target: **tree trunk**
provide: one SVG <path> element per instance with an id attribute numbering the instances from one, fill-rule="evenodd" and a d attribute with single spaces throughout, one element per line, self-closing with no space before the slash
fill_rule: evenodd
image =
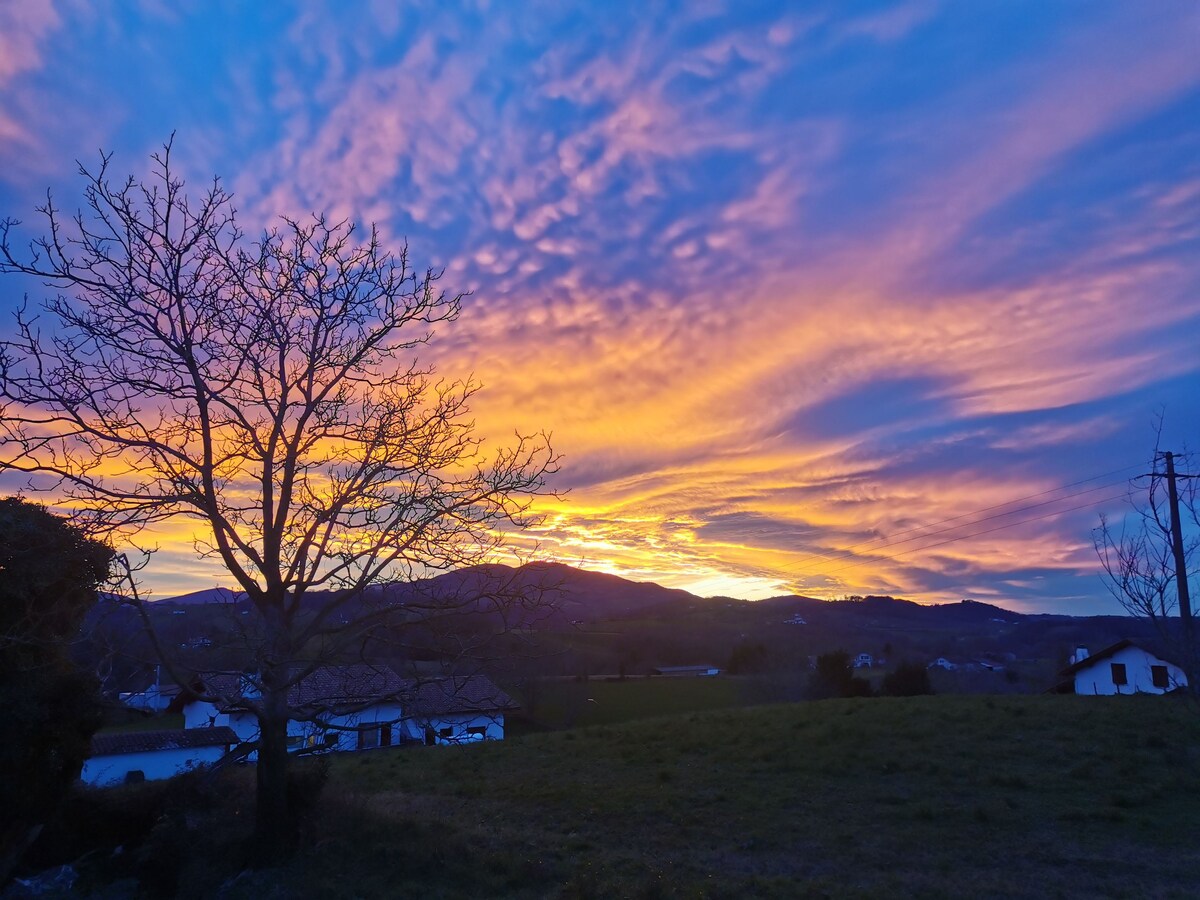
<path id="1" fill-rule="evenodd" d="M 287 735 L 288 711 L 286 701 L 286 690 L 264 684 L 262 701 L 263 705 L 259 720 L 260 735 L 257 766 L 256 844 L 260 860 L 267 864 L 273 864 L 287 857 L 291 849 L 292 828 L 288 811 L 287 770 L 288 762 Z"/>

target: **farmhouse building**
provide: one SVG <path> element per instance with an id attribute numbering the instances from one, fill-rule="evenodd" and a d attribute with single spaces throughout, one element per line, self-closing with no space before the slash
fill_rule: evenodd
<path id="1" fill-rule="evenodd" d="M 1086 648 L 1079 647 L 1072 656 L 1072 663 L 1060 672 L 1060 681 L 1053 690 L 1060 693 L 1097 695 L 1133 694 L 1137 693 L 1162 694 L 1187 685 L 1187 677 L 1180 668 L 1148 651 L 1129 640 L 1123 640 L 1095 654 L 1089 654 Z"/>
<path id="2" fill-rule="evenodd" d="M 356 665 L 319 667 L 290 687 L 287 701 L 295 716 L 288 723 L 289 750 L 349 751 L 396 745 L 408 742 L 443 744 L 504 739 L 504 714 L 516 704 L 484 675 L 462 676 L 424 680 L 401 679 L 390 667 Z M 189 729 L 217 725 L 229 726 L 244 743 L 258 740 L 258 722 L 246 703 L 260 696 L 252 678 L 227 673 L 205 676 L 193 699 L 184 705 L 185 727 Z"/>
<path id="3" fill-rule="evenodd" d="M 80 776 L 84 783 L 96 786 L 114 785 L 131 780 L 155 780 L 168 778 L 194 768 L 218 762 L 238 741 L 238 737 L 228 726 L 179 730 L 95 735 L 92 740 L 91 757 L 85 761 Z"/>

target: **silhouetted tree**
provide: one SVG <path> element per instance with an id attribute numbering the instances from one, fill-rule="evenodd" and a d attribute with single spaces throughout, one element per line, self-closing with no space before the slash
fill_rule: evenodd
<path id="1" fill-rule="evenodd" d="M 731 674 L 737 675 L 763 672 L 767 667 L 769 654 L 765 646 L 760 642 L 741 641 L 732 651 L 727 665 L 727 671 Z"/>
<path id="2" fill-rule="evenodd" d="M 289 829 L 286 791 L 288 692 L 318 665 L 356 653 L 394 626 L 437 620 L 454 612 L 491 616 L 501 627 L 530 600 L 524 592 L 472 588 L 451 598 L 404 597 L 369 589 L 493 559 L 506 531 L 530 524 L 532 497 L 544 493 L 557 462 L 544 435 L 517 435 L 513 446 L 486 454 L 466 414 L 476 383 L 438 380 L 414 359 L 435 326 L 458 317 L 461 297 L 440 289 L 438 272 L 413 273 L 406 253 L 384 249 L 374 229 L 358 240 L 351 226 L 316 216 L 304 221 L 285 219 L 252 241 L 238 227 L 231 197 L 216 180 L 201 196 L 190 196 L 172 170 L 169 143 L 146 181 L 110 179 L 108 155 L 94 174 L 83 167 L 85 211 L 66 219 L 50 201 L 40 209 L 48 230 L 21 254 L 13 245 L 13 219 L 0 223 L 0 271 L 34 276 L 62 292 L 42 304 L 41 319 L 21 309 L 14 338 L 0 345 L 0 470 L 32 473 L 31 487 L 56 489 L 84 520 L 123 541 L 160 522 L 192 523 L 198 553 L 218 559 L 244 593 L 251 616 L 231 618 L 252 665 L 253 697 L 242 699 L 259 721 L 257 814 L 260 848 L 268 859 L 285 853 Z M 162 657 L 180 683 L 189 680 L 173 653 Z M 474 627 L 468 638 L 485 638 L 495 627 Z"/>
<path id="3" fill-rule="evenodd" d="M 0 745 L 0 886 L 7 882 L 21 855 L 31 844 L 72 782 L 78 777 L 93 734 L 100 722 L 97 681 L 72 664 L 68 651 L 87 612 L 97 601 L 96 587 L 107 579 L 112 550 L 104 544 L 87 538 L 81 530 L 36 504 L 12 497 L 0 499 L 0 705 L 4 718 L 4 737 Z"/>
<path id="4" fill-rule="evenodd" d="M 927 667 L 919 662 L 905 662 L 896 667 L 892 672 L 887 673 L 882 681 L 881 693 L 886 696 L 911 696 L 926 695 L 934 693 L 929 678 Z"/>
<path id="5" fill-rule="evenodd" d="M 854 676 L 849 653 L 842 649 L 817 656 L 814 672 L 809 682 L 809 695 L 811 699 L 842 698 L 872 696 L 872 691 L 868 681 Z"/>

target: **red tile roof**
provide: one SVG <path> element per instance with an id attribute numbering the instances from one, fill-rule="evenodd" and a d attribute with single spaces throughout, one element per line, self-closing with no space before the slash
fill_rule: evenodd
<path id="1" fill-rule="evenodd" d="M 408 703 L 403 706 L 403 713 L 407 716 L 429 716 L 463 712 L 493 713 L 517 707 L 514 701 L 485 676 L 481 675 L 447 677 L 417 684 L 408 695 Z"/>
<path id="2" fill-rule="evenodd" d="M 293 709 L 333 709 L 368 705 L 374 702 L 394 701 L 400 703 L 403 716 L 427 716 L 461 712 L 495 712 L 516 707 L 515 701 L 484 675 L 454 676 L 425 680 L 403 679 L 388 667 L 360 664 L 345 666 L 329 666 L 317 668 L 288 690 L 288 704 Z M 230 674 L 206 675 L 202 680 L 213 693 L 230 701 L 229 706 L 237 706 L 244 689 L 241 676 Z"/>

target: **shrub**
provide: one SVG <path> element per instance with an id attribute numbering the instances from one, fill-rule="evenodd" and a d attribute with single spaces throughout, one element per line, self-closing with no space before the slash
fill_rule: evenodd
<path id="1" fill-rule="evenodd" d="M 817 656 L 815 671 L 810 679 L 808 692 L 811 699 L 845 698 L 852 697 L 869 697 L 874 695 L 868 681 L 854 676 L 849 654 L 844 649 Z"/>
<path id="2" fill-rule="evenodd" d="M 919 662 L 904 662 L 893 671 L 887 674 L 883 680 L 881 689 L 883 694 L 887 696 L 911 696 L 926 695 L 934 693 L 930 681 L 927 668 Z"/>

